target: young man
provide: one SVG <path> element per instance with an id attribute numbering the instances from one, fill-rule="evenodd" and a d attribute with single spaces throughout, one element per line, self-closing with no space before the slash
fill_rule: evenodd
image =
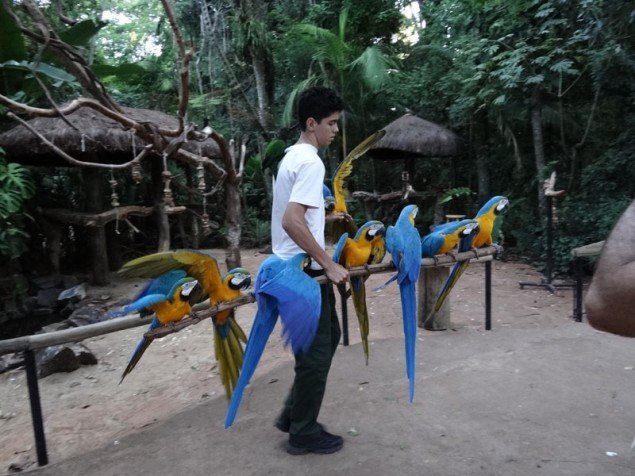
<path id="1" fill-rule="evenodd" d="M 271 220 L 273 253 L 284 260 L 304 251 L 312 257 L 311 275 L 325 274 L 332 283 L 344 283 L 348 278 L 348 271 L 333 261 L 325 251 L 324 227 L 325 217 L 323 190 L 325 168 L 318 154 L 318 149 L 328 146 L 338 133 L 338 121 L 345 104 L 334 91 L 324 87 L 313 87 L 304 91 L 299 98 L 298 112 L 301 134 L 296 144 L 288 148 L 280 164 L 273 192 L 272 222 Z M 275 424 L 279 430 L 290 433 L 287 450 L 290 454 L 304 454 L 309 452 L 326 454 L 338 451 L 343 447 L 343 439 L 339 436 L 330 434 L 317 422 L 332 358 L 340 339 L 341 331 L 336 313 L 332 284 L 321 285 L 321 316 L 314 341 L 308 352 L 296 356 L 294 383 Z"/>

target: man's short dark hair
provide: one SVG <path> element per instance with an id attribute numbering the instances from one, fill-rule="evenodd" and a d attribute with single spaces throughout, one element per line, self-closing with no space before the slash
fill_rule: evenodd
<path id="1" fill-rule="evenodd" d="M 336 112 L 343 111 L 345 107 L 343 101 L 334 90 L 323 86 L 314 86 L 303 91 L 299 97 L 297 113 L 298 120 L 302 131 L 306 130 L 306 122 L 311 116 L 318 122 Z"/>

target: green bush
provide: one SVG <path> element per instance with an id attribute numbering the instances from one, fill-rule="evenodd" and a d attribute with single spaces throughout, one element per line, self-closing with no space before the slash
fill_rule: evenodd
<path id="1" fill-rule="evenodd" d="M 0 147 L 0 255 L 4 258 L 13 259 L 18 257 L 28 249 L 27 244 L 29 237 L 25 230 L 25 221 L 32 218 L 24 210 L 25 201 L 32 197 L 35 191 L 35 185 L 28 170 L 19 164 L 7 162 L 3 151 Z"/>

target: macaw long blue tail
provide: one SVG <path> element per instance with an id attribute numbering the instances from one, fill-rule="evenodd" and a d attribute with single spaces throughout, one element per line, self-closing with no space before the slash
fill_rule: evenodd
<path id="1" fill-rule="evenodd" d="M 434 308 L 434 312 L 438 312 L 438 311 L 442 306 L 446 298 L 449 294 L 460 277 L 468 267 L 470 261 L 462 261 L 454 265 L 439 294 L 436 300 Z"/>
<path id="2" fill-rule="evenodd" d="M 244 390 L 249 383 L 252 376 L 263 353 L 269 337 L 275 325 L 277 314 L 266 316 L 263 311 L 259 310 L 256 316 L 245 350 L 242 367 L 228 407 L 225 423 L 225 428 L 229 428 L 233 424 L 239 408 Z"/>
<path id="3" fill-rule="evenodd" d="M 413 402 L 415 382 L 415 353 L 417 326 L 416 293 L 416 283 L 404 280 L 400 285 L 400 289 L 402 308 L 405 344 L 406 371 L 409 382 L 409 401 Z"/>
<path id="4" fill-rule="evenodd" d="M 121 377 L 119 384 L 121 384 L 126 376 L 132 371 L 141 358 L 145 351 L 149 346 L 151 344 L 152 340 L 143 336 L 138 342 Z M 153 330 L 161 326 L 159 321 L 155 316 L 152 320 L 146 332 Z"/>

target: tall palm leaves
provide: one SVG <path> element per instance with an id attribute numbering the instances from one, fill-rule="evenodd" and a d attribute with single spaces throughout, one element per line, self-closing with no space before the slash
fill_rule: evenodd
<path id="1" fill-rule="evenodd" d="M 376 46 L 364 47 L 346 39 L 346 34 L 348 15 L 348 9 L 344 8 L 340 13 L 337 31 L 332 31 L 310 24 L 303 23 L 295 26 L 291 31 L 313 51 L 311 67 L 307 79 L 300 82 L 289 96 L 286 103 L 283 118 L 285 125 L 292 124 L 294 105 L 299 92 L 309 86 L 318 83 L 323 83 L 337 89 L 343 97 L 349 111 L 354 112 L 358 106 L 356 98 L 364 96 L 365 93 L 377 91 L 387 79 L 390 71 L 395 69 L 395 63 Z M 343 157 L 347 152 L 347 127 L 345 117 L 342 124 L 342 141 Z"/>

